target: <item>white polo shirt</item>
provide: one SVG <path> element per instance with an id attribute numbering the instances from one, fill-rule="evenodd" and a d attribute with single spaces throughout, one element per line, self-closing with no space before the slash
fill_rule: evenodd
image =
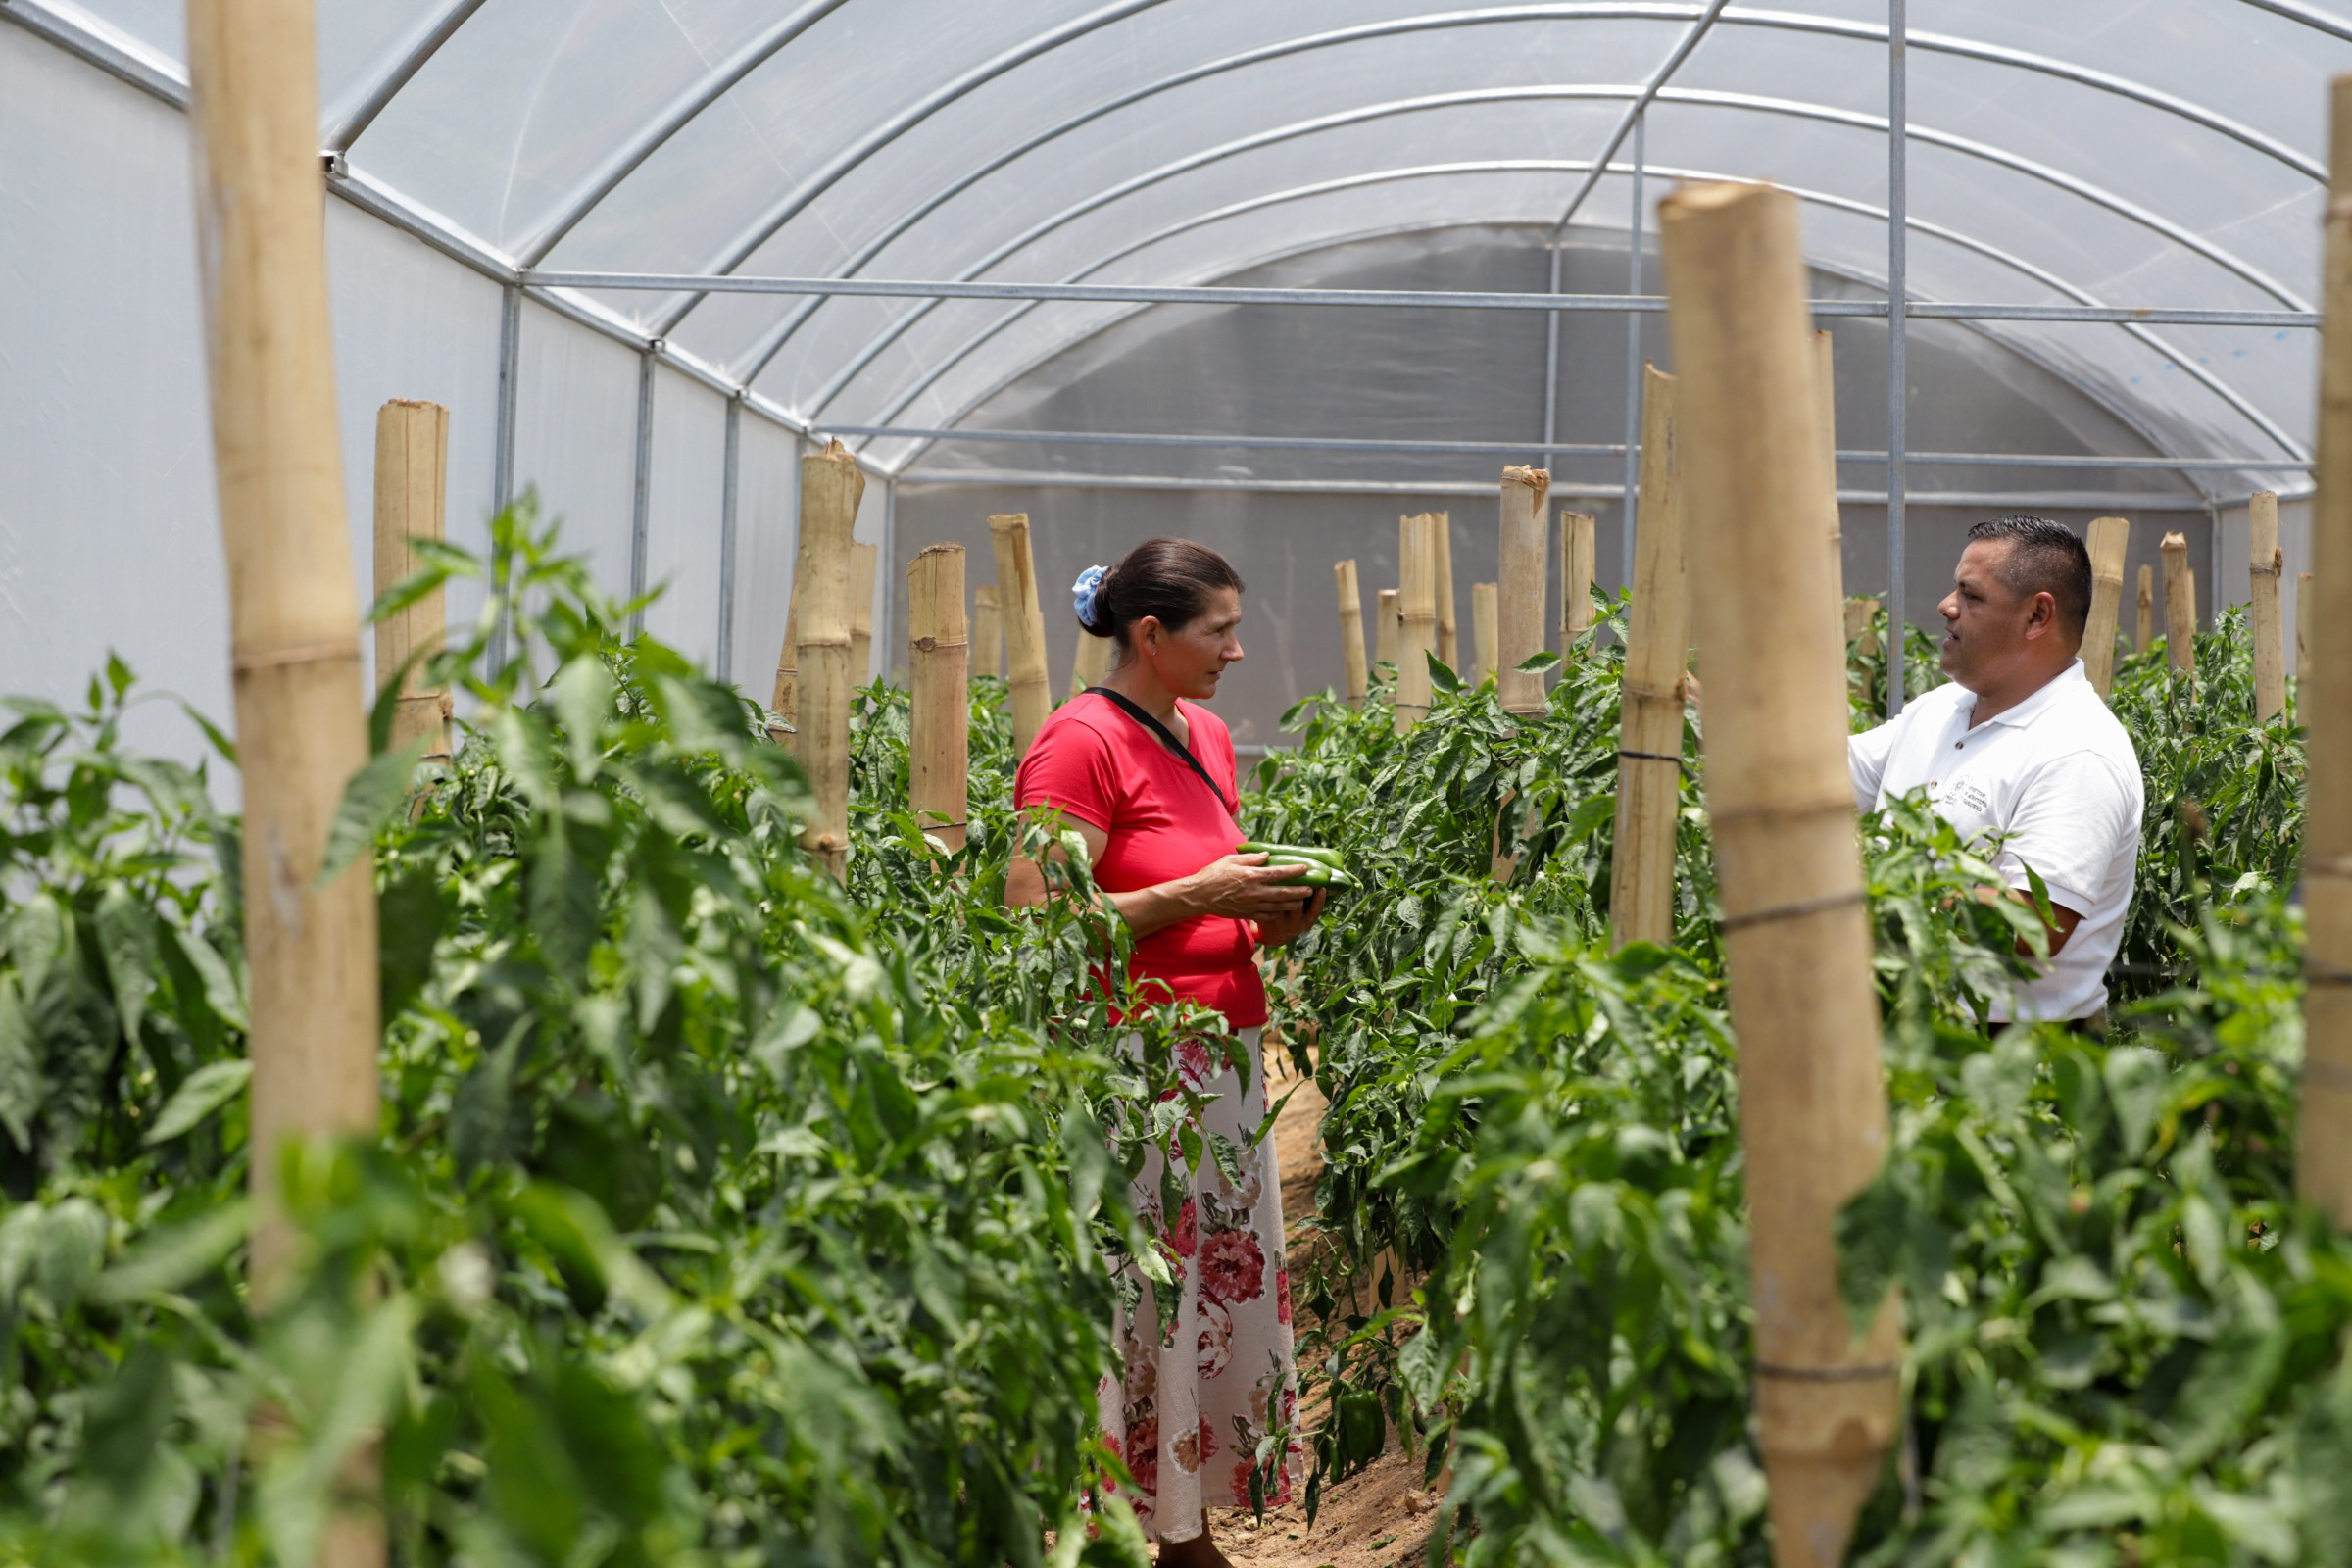
<path id="1" fill-rule="evenodd" d="M 1895 720 L 1849 739 L 1849 766 L 1857 810 L 1881 809 L 1891 798 L 1925 786 L 1937 812 L 1982 851 L 2000 838 L 1992 862 L 2012 887 L 2028 887 L 2027 865 L 2041 875 L 2051 902 L 2082 913 L 2082 920 L 2041 977 L 1991 1004 L 1994 1019 L 2067 1020 L 2092 1016 L 2106 1004 L 2105 973 L 2118 950 L 2133 886 L 2143 808 L 2142 774 L 2130 737 L 2096 692 L 2079 659 L 2032 697 L 1982 724 L 1971 726 L 1976 695 L 1950 681 L 1913 700 Z"/>

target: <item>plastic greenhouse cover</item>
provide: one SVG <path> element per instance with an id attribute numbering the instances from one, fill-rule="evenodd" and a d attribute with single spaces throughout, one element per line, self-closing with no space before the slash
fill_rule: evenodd
<path id="1" fill-rule="evenodd" d="M 1588 0 L 1439 8 L 1397 0 L 1026 0 L 1015 6 L 910 0 L 335 0 L 319 7 L 322 137 L 383 101 L 344 149 L 352 169 L 517 265 L 562 270 L 1200 283 L 1347 238 L 1460 224 L 1553 225 L 1679 45 L 1703 32 L 1647 111 L 1644 159 L 1653 178 L 1767 177 L 1805 192 L 1807 246 L 1829 271 L 1883 288 L 1886 271 L 1888 5 L 1859 0 L 1766 6 Z M 2316 295 L 2325 80 L 2352 64 L 2352 26 L 2306 0 L 1912 0 L 1907 19 L 1909 284 L 1919 301 L 2308 310 Z M 953 423 L 1031 368 L 1133 310 L 1068 304 L 606 292 L 598 302 L 818 423 Z M 2117 406 L 2176 455 L 2298 457 L 2309 440 L 2317 335 L 2301 328 L 2002 322 L 1982 329 Z M 174 61 L 184 49 L 178 0 L 24 0 L 70 20 L 86 18 Z M 1618 243 L 1630 218 L 1629 142 L 1574 220 Z M 1329 432 L 1310 398 L 1287 427 Z"/>

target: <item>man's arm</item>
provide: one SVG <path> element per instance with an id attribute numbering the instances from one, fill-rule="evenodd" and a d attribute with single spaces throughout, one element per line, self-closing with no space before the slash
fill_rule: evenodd
<path id="1" fill-rule="evenodd" d="M 2060 903 L 2053 897 L 2049 901 L 2050 916 L 2044 923 L 2049 956 L 2054 956 L 2060 953 L 2083 917 L 2082 912 Z M 2014 900 L 2030 909 L 2036 908 L 2030 889 L 1983 887 L 1976 891 L 1980 903 L 1994 904 L 2005 898 Z M 2022 956 L 2035 956 L 2030 943 L 2022 937 L 2015 943 L 2015 952 Z"/>
<path id="2" fill-rule="evenodd" d="M 2047 925 L 2050 955 L 2057 955 L 2106 888 L 2119 853 L 2128 846 L 2136 853 L 2139 814 L 2134 794 L 2109 761 L 2087 751 L 2053 760 L 2038 768 L 2019 801 L 1998 862 L 2011 881 L 2009 888 L 1983 890 L 1986 898 L 2010 897 L 2032 906 L 2026 868 L 2041 876 L 2052 910 Z"/>
<path id="3" fill-rule="evenodd" d="M 1858 813 L 1874 810 L 1882 781 L 1893 749 L 1899 720 L 1892 720 L 1848 738 L 1849 776 Z"/>

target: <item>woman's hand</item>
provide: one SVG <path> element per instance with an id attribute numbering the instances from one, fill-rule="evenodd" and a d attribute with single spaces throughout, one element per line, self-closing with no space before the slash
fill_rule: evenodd
<path id="1" fill-rule="evenodd" d="M 1261 922 L 1297 914 L 1309 901 L 1310 891 L 1298 881 L 1304 868 L 1295 864 L 1269 865 L 1263 853 L 1226 855 L 1182 881 L 1185 899 L 1196 914 L 1226 916 Z"/>
<path id="2" fill-rule="evenodd" d="M 1323 911 L 1329 897 L 1329 889 L 1315 889 L 1310 897 L 1297 906 L 1292 911 L 1270 917 L 1260 917 L 1257 921 L 1260 943 L 1266 946 L 1275 947 L 1287 945 L 1311 927 Z"/>

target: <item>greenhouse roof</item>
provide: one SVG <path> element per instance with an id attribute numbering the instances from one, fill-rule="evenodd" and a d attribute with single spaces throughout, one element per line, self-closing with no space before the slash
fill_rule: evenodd
<path id="1" fill-rule="evenodd" d="M 1434 9 L 1383 0 L 943 3 L 939 0 L 338 0 L 319 9 L 320 144 L 340 193 L 497 278 L 640 344 L 798 428 L 852 434 L 878 472 L 913 475 L 931 442 L 1030 368 L 1152 302 L 1240 302 L 1214 280 L 1348 239 L 1473 224 L 1544 224 L 1557 240 L 1637 230 L 1643 180 L 1768 178 L 1799 193 L 1816 267 L 1878 290 L 1823 309 L 1886 317 L 1889 278 L 1901 279 L 1904 315 L 1964 319 L 2120 412 L 2210 496 L 2301 486 L 2311 441 L 2327 76 L 2352 68 L 2352 23 L 2305 0 L 1827 0 L 1776 6 L 1578 0 Z M 187 93 L 178 0 L 8 0 L 0 12 L 174 102 Z M 1362 295 L 1276 289 L 1266 300 L 1555 311 L 1628 309 L 1624 297 Z"/>

